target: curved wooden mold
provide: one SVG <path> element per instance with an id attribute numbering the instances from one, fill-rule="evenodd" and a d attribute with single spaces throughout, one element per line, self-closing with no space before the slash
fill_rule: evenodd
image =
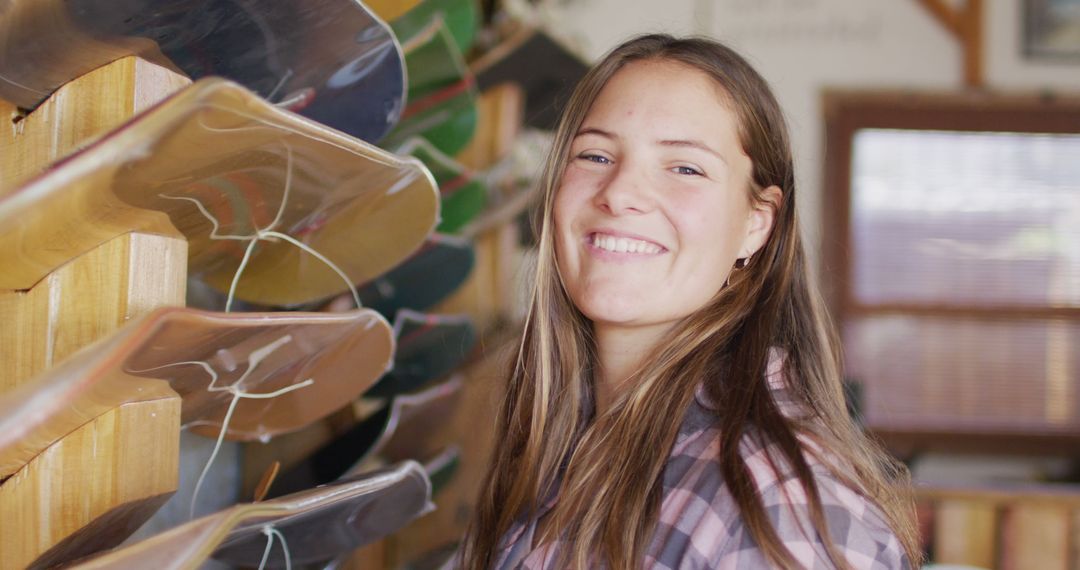
<path id="1" fill-rule="evenodd" d="M 454 156 L 467 145 L 475 133 L 478 119 L 477 100 L 479 96 L 474 77 L 467 67 L 463 56 L 441 15 L 436 14 L 425 26 L 410 37 L 402 36 L 408 79 L 408 103 L 398 124 L 381 143 L 388 148 L 399 146 L 411 137 L 422 136 L 443 153 Z"/>
<path id="2" fill-rule="evenodd" d="M 236 286 L 236 298 L 265 305 L 292 305 L 324 298 L 348 289 L 342 277 L 323 262 L 284 239 L 264 234 L 273 229 L 311 247 L 337 266 L 353 284 L 367 282 L 407 258 L 430 233 L 438 217 L 438 194 L 429 171 L 416 159 L 403 159 L 273 106 L 232 82 L 210 78 L 196 83 L 54 167 L 0 201 L 0 289 L 28 289 L 61 264 L 122 233 L 136 231 L 157 232 L 168 221 L 189 241 L 189 274 L 228 291 L 251 241 L 261 235 Z"/>
<path id="3" fill-rule="evenodd" d="M 266 528 L 272 528 L 285 538 L 293 566 L 323 562 L 394 532 L 412 520 L 430 510 L 431 485 L 422 467 L 415 462 L 408 461 L 391 468 L 344 480 L 277 499 L 251 504 L 243 504 L 191 522 L 133 545 L 82 561 L 73 567 L 82 569 L 127 568 L 153 568 L 157 570 L 196 569 L 210 557 L 243 567 L 258 567 L 267 543 Z M 272 548 L 266 565 L 270 568 L 282 568 L 286 566 L 280 545 Z"/>
<path id="4" fill-rule="evenodd" d="M 197 78 L 213 75 L 232 79 L 276 104 L 283 104 L 307 117 L 364 140 L 376 142 L 396 123 L 405 101 L 405 75 L 402 51 L 389 27 L 356 0 L 306 0 L 302 5 L 274 0 L 128 0 L 120 3 L 110 0 L 10 0 L 5 3 L 0 28 L 0 97 L 24 108 L 34 108 L 60 86 L 114 60 L 133 54 Z"/>
<path id="5" fill-rule="evenodd" d="M 31 380 L 56 363 L 60 362 L 80 348 L 111 333 L 131 319 L 164 305 L 184 305 L 187 256 L 187 243 L 183 238 L 132 232 L 118 236 L 63 265 L 27 291 L 0 291 L 0 316 L 6 324 L 0 332 L 0 394 Z"/>
<path id="6" fill-rule="evenodd" d="M 462 165 L 440 151 L 423 137 L 414 137 L 405 142 L 395 153 L 402 155 L 413 156 L 421 160 L 431 171 L 439 187 L 441 198 L 441 220 L 435 231 L 452 234 L 458 232 L 483 211 L 487 203 L 487 189 L 484 184 Z"/>

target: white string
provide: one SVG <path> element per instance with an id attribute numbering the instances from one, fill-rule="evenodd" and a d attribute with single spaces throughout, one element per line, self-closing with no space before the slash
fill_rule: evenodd
<path id="1" fill-rule="evenodd" d="M 267 231 L 260 234 L 279 238 L 287 242 L 292 244 L 315 257 L 324 263 L 340 277 L 346 282 L 352 295 L 357 308 L 363 307 L 358 292 L 358 291 L 346 274 L 338 267 L 327 258 L 308 245 L 286 234 L 274 231 Z"/>
<path id="2" fill-rule="evenodd" d="M 270 532 L 272 535 L 276 535 L 282 547 L 284 553 L 286 566 L 286 570 L 291 570 L 291 555 L 287 543 L 283 534 L 272 526 L 270 528 Z"/>
<path id="3" fill-rule="evenodd" d="M 208 364 L 197 361 L 191 361 L 162 366 L 157 368 L 186 364 L 195 364 L 203 366 L 211 375 L 212 379 L 206 390 L 210 392 L 228 391 L 232 396 L 213 449 L 196 483 L 189 507 L 189 518 L 194 518 L 197 500 L 206 477 L 216 457 L 219 452 L 236 406 L 241 398 L 256 399 L 270 399 L 312 385 L 315 381 L 310 378 L 298 383 L 267 393 L 248 393 L 241 387 L 247 378 L 263 360 L 283 345 L 292 341 L 291 335 L 285 335 L 280 338 L 251 352 L 248 358 L 248 366 L 238 379 L 228 386 L 216 386 L 218 376 Z"/>
<path id="4" fill-rule="evenodd" d="M 227 387 L 228 391 L 232 392 L 233 396 L 227 411 L 214 447 L 210 456 L 201 473 L 194 490 L 190 506 L 190 518 L 194 518 L 196 502 L 206 476 L 221 447 L 230 422 L 233 411 L 241 398 L 256 399 L 266 399 L 276 397 L 298 389 L 312 385 L 314 381 L 310 378 L 304 381 L 281 389 L 274 392 L 263 394 L 255 394 L 247 393 L 232 386 Z"/>
<path id="5" fill-rule="evenodd" d="M 209 236 L 210 240 L 225 240 L 248 241 L 244 255 L 231 281 L 226 300 L 225 312 L 230 312 L 239 280 L 251 257 L 258 242 L 263 240 L 268 241 L 283 240 L 293 245 L 324 263 L 344 281 L 352 295 L 357 308 L 363 307 L 358 292 L 352 281 L 343 270 L 328 258 L 317 251 L 309 245 L 275 229 L 281 222 L 289 199 L 293 177 L 293 156 L 291 145 L 281 140 L 286 149 L 286 175 L 282 199 L 274 219 L 264 228 L 255 228 L 254 235 L 219 235 L 220 223 L 198 199 L 186 196 L 173 196 L 158 194 L 163 198 L 193 202 L 201 214 L 209 220 L 212 225 L 212 230 Z"/>
<path id="6" fill-rule="evenodd" d="M 291 555 L 284 535 L 271 524 L 262 527 L 262 533 L 267 536 L 267 543 L 258 570 L 264 570 L 270 552 L 275 538 L 281 543 L 285 558 L 285 566 L 286 570 L 291 570 Z"/>
<path id="7" fill-rule="evenodd" d="M 267 540 L 263 555 L 257 570 L 264 570 L 270 552 L 274 541 L 274 535 L 271 531 L 272 527 L 268 525 L 262 528 L 262 533 L 267 536 Z"/>

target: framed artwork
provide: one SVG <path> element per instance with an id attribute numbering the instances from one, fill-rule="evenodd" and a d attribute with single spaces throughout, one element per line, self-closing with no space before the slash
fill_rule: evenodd
<path id="1" fill-rule="evenodd" d="M 1066 59 L 1080 61 L 1080 0 L 1023 0 L 1024 32 L 1023 37 L 1023 50 L 1026 57 L 1032 59 Z"/>

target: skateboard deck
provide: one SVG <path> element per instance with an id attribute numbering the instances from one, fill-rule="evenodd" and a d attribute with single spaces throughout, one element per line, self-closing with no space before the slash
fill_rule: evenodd
<path id="1" fill-rule="evenodd" d="M 289 493 L 362 473 L 378 466 L 381 461 L 397 461 L 399 457 L 412 459 L 432 457 L 439 451 L 431 441 L 433 434 L 439 433 L 456 409 L 463 383 L 462 377 L 458 376 L 417 394 L 399 396 L 366 418 L 339 438 L 322 447 L 307 460 L 287 470 L 271 489 L 271 495 Z"/>
<path id="2" fill-rule="evenodd" d="M 404 105 L 405 75 L 402 51 L 389 27 L 356 0 L 311 0 L 301 4 L 274 0 L 104 0 L 15 0 L 6 3 L 0 28 L 0 97 L 24 108 L 34 108 L 60 86 L 100 66 L 132 54 L 182 72 L 195 79 L 211 75 L 232 79 L 273 103 L 288 107 L 311 119 L 370 142 L 376 142 L 394 126 Z"/>
<path id="3" fill-rule="evenodd" d="M 432 173 L 439 187 L 441 198 L 441 220 L 435 231 L 453 235 L 475 218 L 487 205 L 487 187 L 463 166 L 441 152 L 423 137 L 415 137 L 405 142 L 400 148 L 396 149 L 396 154 L 415 157 L 422 161 Z"/>
<path id="4" fill-rule="evenodd" d="M 419 393 L 396 397 L 392 402 L 392 429 L 385 430 L 371 450 L 346 474 L 351 475 L 366 467 L 365 463 L 372 466 L 375 458 L 391 462 L 399 461 L 409 458 L 429 458 L 440 450 L 434 436 L 442 432 L 452 419 L 461 397 L 464 381 L 462 375 L 456 375 Z"/>
<path id="5" fill-rule="evenodd" d="M 398 124 L 381 143 L 386 148 L 398 147 L 411 137 L 422 136 L 443 153 L 454 156 L 466 146 L 475 133 L 478 116 L 477 103 L 478 93 L 473 75 L 467 68 L 463 56 L 441 17 L 437 15 L 425 27 L 411 38 L 402 38 L 408 75 L 408 102 Z"/>
<path id="6" fill-rule="evenodd" d="M 324 298 L 346 290 L 349 282 L 364 283 L 398 264 L 420 246 L 437 222 L 438 194 L 430 173 L 417 159 L 398 157 L 266 103 L 242 87 L 224 80 L 209 78 L 196 83 L 55 166 L 0 201 L 0 289 L 27 289 L 65 262 L 118 235 L 133 231 L 184 236 L 189 242 L 189 273 L 227 292 L 249 252 L 250 256 L 235 288 L 235 298 L 264 305 L 289 306 Z M 335 265 L 336 269 L 290 241 L 303 243 Z"/>
<path id="7" fill-rule="evenodd" d="M 436 17 L 443 19 L 459 52 L 466 55 L 472 46 L 480 23 L 479 11 L 476 0 L 424 0 L 400 16 L 384 18 L 389 22 L 394 33 L 400 38 L 412 38 Z M 373 8 L 377 14 L 382 14 L 379 8 Z"/>
<path id="8" fill-rule="evenodd" d="M 157 570 L 197 569 L 209 558 L 243 567 L 260 567 L 269 538 L 263 529 L 271 528 L 285 540 L 291 565 L 313 564 L 325 561 L 391 534 L 430 510 L 431 485 L 422 467 L 415 462 L 407 461 L 392 467 L 265 502 L 237 505 L 218 513 L 195 520 L 143 541 L 81 561 L 73 567 L 83 569 L 128 568 L 153 568 Z M 270 547 L 265 568 L 283 568 L 287 566 L 280 540 L 275 535 L 275 544 Z"/>
<path id="9" fill-rule="evenodd" d="M 218 314 L 179 308 L 163 308 L 143 316 L 105 339 L 81 350 L 33 381 L 0 396 L 0 477 L 12 474 L 41 451 L 81 425 L 112 408 L 141 397 L 140 392 L 160 390 L 164 380 L 183 398 L 181 422 L 205 435 L 216 436 L 233 395 L 226 387 L 234 385 L 248 393 L 268 393 L 312 379 L 311 384 L 267 400 L 239 398 L 226 435 L 229 439 L 254 440 L 297 429 L 336 410 L 359 395 L 387 370 L 394 347 L 390 326 L 374 311 L 362 310 L 345 313 L 270 313 Z"/>
<path id="10" fill-rule="evenodd" d="M 473 64 L 478 86 L 484 92 L 500 84 L 513 83 L 521 86 L 525 93 L 524 121 L 527 126 L 543 130 L 555 130 L 562 110 L 559 104 L 568 100 L 574 88 L 591 66 L 579 56 L 562 46 L 544 31 L 526 28 L 509 38 Z"/>
<path id="11" fill-rule="evenodd" d="M 437 495 L 442 489 L 452 481 L 457 472 L 460 465 L 461 448 L 456 445 L 451 445 L 424 462 L 424 468 L 432 483 L 432 492 L 433 496 Z"/>
<path id="12" fill-rule="evenodd" d="M 379 311 L 382 315 L 392 316 L 402 309 L 427 310 L 446 298 L 461 286 L 471 273 L 475 260 L 475 252 L 472 244 L 460 238 L 435 234 L 411 257 L 399 266 L 361 287 L 358 292 L 364 306 Z"/>
<path id="13" fill-rule="evenodd" d="M 410 310 L 404 309 L 397 312 L 393 326 L 397 340 L 393 368 L 388 372 L 370 389 L 364 393 L 364 398 L 387 398 L 416 391 L 422 389 L 429 383 L 445 376 L 460 366 L 468 357 L 476 342 L 475 326 L 468 316 L 427 315 Z"/>
<path id="14" fill-rule="evenodd" d="M 400 17 L 417 6 L 421 0 L 366 0 L 365 5 L 384 21 L 391 22 Z"/>

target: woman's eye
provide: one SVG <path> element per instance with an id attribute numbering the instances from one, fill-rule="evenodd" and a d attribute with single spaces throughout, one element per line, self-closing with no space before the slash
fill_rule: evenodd
<path id="1" fill-rule="evenodd" d="M 684 175 L 699 176 L 703 176 L 704 173 L 692 167 L 686 166 L 677 166 L 672 169 L 678 174 Z"/>
<path id="2" fill-rule="evenodd" d="M 608 164 L 612 161 L 606 157 L 596 154 L 585 153 L 578 155 L 577 159 L 580 159 L 599 164 Z"/>

